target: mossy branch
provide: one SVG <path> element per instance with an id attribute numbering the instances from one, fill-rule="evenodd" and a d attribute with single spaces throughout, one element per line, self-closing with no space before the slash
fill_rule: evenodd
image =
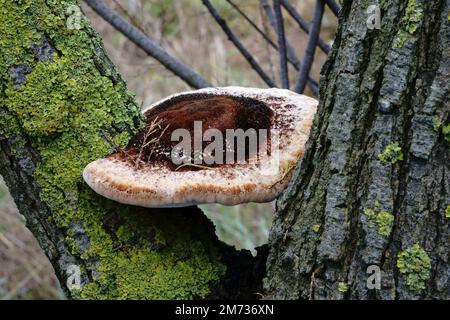
<path id="1" fill-rule="evenodd" d="M 82 180 L 82 171 L 87 164 L 127 145 L 131 136 L 141 128 L 143 121 L 133 97 L 113 65 L 106 55 L 100 39 L 80 10 L 75 0 L 63 1 L 26 0 L 20 1 L 0 0 L 0 97 L 0 170 L 21 213 L 26 216 L 28 225 L 52 263 L 63 288 L 69 298 L 92 299 L 180 299 L 233 296 L 240 292 L 246 296 L 257 289 L 263 275 L 257 281 L 252 272 L 246 272 L 230 281 L 230 264 L 238 268 L 251 268 L 256 260 L 247 252 L 237 252 L 218 241 L 212 224 L 197 207 L 178 209 L 152 210 L 122 205 L 110 201 L 94 193 Z M 67 271 L 72 265 L 80 268 L 81 289 L 70 287 L 67 282 L 70 275 Z"/>

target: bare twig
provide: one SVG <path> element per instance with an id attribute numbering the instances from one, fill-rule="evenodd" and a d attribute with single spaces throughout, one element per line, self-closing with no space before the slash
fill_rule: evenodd
<path id="1" fill-rule="evenodd" d="M 337 16 L 338 16 L 341 8 L 339 4 L 336 1 L 332 0 L 325 0 L 326 3 L 334 14 Z"/>
<path id="2" fill-rule="evenodd" d="M 134 43 L 141 48 L 148 54 L 157 60 L 177 76 L 184 80 L 189 85 L 194 88 L 202 88 L 212 86 L 203 77 L 185 65 L 179 60 L 168 53 L 154 41 L 137 28 L 132 25 L 119 15 L 102 1 L 100 0 L 84 0 L 93 10 Z"/>
<path id="3" fill-rule="evenodd" d="M 10 241 L 9 240 L 9 239 L 0 232 L 0 241 L 5 245 L 8 250 L 13 248 L 14 246 L 14 244 Z"/>
<path id="4" fill-rule="evenodd" d="M 261 6 L 263 9 L 273 29 L 276 31 L 276 19 L 272 7 L 269 3 L 268 0 L 260 0 Z M 294 48 L 290 45 L 288 41 L 286 39 L 287 52 L 289 60 L 291 60 L 294 64 L 296 68 L 296 70 L 300 70 L 301 64 L 300 60 L 296 56 Z"/>
<path id="5" fill-rule="evenodd" d="M 276 78 L 275 74 L 272 51 L 270 50 L 271 45 L 266 41 L 264 44 L 266 49 L 268 62 L 271 76 L 274 80 Z M 267 17 L 264 12 L 262 6 L 259 6 L 262 29 L 264 30 L 265 34 L 270 35 L 271 29 L 271 27 L 267 25 L 271 23 L 268 21 Z M 294 68 L 298 67 L 294 63 Z M 276 46 L 276 50 L 278 51 L 278 47 L 275 45 Z M 292 63 L 290 59 L 289 61 L 291 63 Z"/>
<path id="6" fill-rule="evenodd" d="M 279 49 L 277 44 L 272 40 L 271 39 L 269 35 L 255 24 L 252 19 L 248 17 L 235 3 L 230 0 L 225 0 L 251 25 L 261 36 L 262 36 L 271 47 L 278 51 Z M 294 53 L 290 54 L 288 49 L 288 56 L 287 58 L 289 63 L 291 63 L 293 67 L 297 70 L 300 70 L 301 63 Z"/>
<path id="7" fill-rule="evenodd" d="M 142 32 L 148 36 L 144 29 L 143 29 L 138 21 L 137 22 L 133 15 L 130 14 L 127 9 L 122 6 L 118 1 L 119 0 L 113 0 L 114 3 L 125 16 L 129 19 L 132 24 Z"/>
<path id="8" fill-rule="evenodd" d="M 309 34 L 311 30 L 310 31 L 311 27 L 310 24 L 306 22 L 303 18 L 291 4 L 286 0 L 281 0 L 282 5 L 296 22 L 302 30 L 303 30 L 308 34 Z M 323 40 L 319 37 L 317 41 L 317 43 L 320 48 L 324 53 L 328 54 L 330 50 L 330 46 Z"/>
<path id="9" fill-rule="evenodd" d="M 276 87 L 274 82 L 265 72 L 256 61 L 253 57 L 244 46 L 235 34 L 231 30 L 226 22 L 220 15 L 214 7 L 209 0 L 202 0 L 203 4 L 205 5 L 212 16 L 228 37 L 230 41 L 231 41 L 244 57 L 252 67 L 269 87 Z"/>
<path id="10" fill-rule="evenodd" d="M 307 48 L 306 46 L 302 70 L 301 68 L 295 87 L 295 91 L 299 93 L 303 93 L 306 85 L 309 74 L 314 58 L 316 46 L 318 42 L 321 24 L 324 11 L 324 0 L 317 0 L 315 8 L 314 16 L 308 39 Z"/>
<path id="11" fill-rule="evenodd" d="M 250 18 L 241 10 L 239 6 L 238 6 L 231 0 L 225 0 L 248 22 L 248 23 L 275 49 L 278 50 L 277 46 L 265 32 L 258 27 L 254 21 Z"/>
<path id="12" fill-rule="evenodd" d="M 273 0 L 273 4 L 275 15 L 276 22 L 278 42 L 280 61 L 280 74 L 282 85 L 282 87 L 288 89 L 289 87 L 289 77 L 287 59 L 286 39 L 285 34 L 283 18 L 281 8 L 280 0 Z"/>
<path id="13" fill-rule="evenodd" d="M 112 137 L 106 132 L 102 130 L 100 130 L 99 135 L 108 143 L 114 148 L 115 152 L 121 153 L 126 155 L 126 153 L 124 149 L 122 149 L 120 145 L 116 143 Z"/>
<path id="14" fill-rule="evenodd" d="M 274 13 L 271 6 L 268 2 L 268 0 L 260 0 L 260 4 L 268 19 L 273 29 L 276 30 L 275 14 Z M 294 48 L 286 38 L 286 43 L 288 59 L 290 61 L 294 64 L 294 67 L 298 72 L 301 68 L 301 62 L 297 57 Z M 318 83 L 311 78 L 309 78 L 308 85 L 315 96 L 318 96 Z"/>

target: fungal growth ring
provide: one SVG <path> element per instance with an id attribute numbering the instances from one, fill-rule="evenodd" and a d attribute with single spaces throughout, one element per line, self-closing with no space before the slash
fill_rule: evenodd
<path id="1" fill-rule="evenodd" d="M 287 186 L 296 165 L 304 150 L 317 105 L 317 100 L 287 90 L 226 87 L 222 88 L 211 88 L 177 94 L 156 103 L 143 111 L 148 123 L 133 138 L 124 150 L 119 150 L 106 158 L 91 162 L 83 172 L 84 179 L 91 188 L 101 195 L 122 203 L 147 207 L 171 207 L 186 206 L 203 203 L 217 203 L 232 205 L 249 202 L 268 202 L 274 200 Z"/>

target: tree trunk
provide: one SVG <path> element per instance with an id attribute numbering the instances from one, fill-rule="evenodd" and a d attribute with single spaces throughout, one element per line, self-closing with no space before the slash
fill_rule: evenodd
<path id="1" fill-rule="evenodd" d="M 62 286 L 69 298 L 127 298 L 142 299 L 222 297 L 247 298 L 258 291 L 265 267 L 247 251 L 238 252 L 218 241 L 212 224 L 196 206 L 182 209 L 150 210 L 116 204 L 97 195 L 83 182 L 81 172 L 87 164 L 112 152 L 115 144 L 123 146 L 142 123 L 136 104 L 117 71 L 106 55 L 98 36 L 80 10 L 75 0 L 65 1 L 24 0 L 20 1 L 0 0 L 0 170 L 21 213 L 26 217 L 27 225 L 34 234 L 53 265 Z M 81 286 L 77 286 L 78 267 L 81 274 Z"/>
<path id="2" fill-rule="evenodd" d="M 269 297 L 286 299 L 416 299 L 423 298 L 450 299 L 449 235 L 450 193 L 449 159 L 450 27 L 449 19 L 450 0 L 381 0 L 381 30 L 369 29 L 366 24 L 371 14 L 366 11 L 373 1 L 347 1 L 343 4 L 337 36 L 330 56 L 322 71 L 319 108 L 305 154 L 294 177 L 294 182 L 279 202 L 269 241 L 268 274 L 264 284 Z M 375 275 L 380 267 L 381 284 L 377 289 Z"/>

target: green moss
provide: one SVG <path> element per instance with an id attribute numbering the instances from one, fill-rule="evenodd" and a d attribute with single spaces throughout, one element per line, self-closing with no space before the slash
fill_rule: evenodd
<path id="1" fill-rule="evenodd" d="M 347 283 L 343 282 L 339 282 L 338 285 L 338 291 L 342 293 L 346 293 L 349 289 L 349 287 Z"/>
<path id="2" fill-rule="evenodd" d="M 0 104 L 0 135 L 11 138 L 18 137 L 19 130 L 26 136 L 33 148 L 39 152 L 41 159 L 34 174 L 41 189 L 41 198 L 53 212 L 50 218 L 61 228 L 70 230 L 72 224 L 82 223 L 89 242 L 87 248 L 80 248 L 73 233 L 67 232 L 66 243 L 72 254 L 86 261 L 97 261 L 95 278 L 80 291 L 72 292 L 74 298 L 109 298 L 162 299 L 203 297 L 208 294 L 210 286 L 218 281 L 225 270 L 214 247 L 210 243 L 200 226 L 178 214 L 153 213 L 143 209 L 119 205 L 97 195 L 83 183 L 81 172 L 87 164 L 112 152 L 114 148 L 101 136 L 105 129 L 121 147 L 128 142 L 131 133 L 139 128 L 139 111 L 132 97 L 121 81 L 112 81 L 116 71 L 105 66 L 100 66 L 94 53 L 101 51 L 96 47 L 100 41 L 86 22 L 79 31 L 66 28 L 66 10 L 69 5 L 76 5 L 76 0 L 52 1 L 37 0 L 21 1 L 0 0 L 0 78 L 0 87 L 2 98 Z M 44 35 L 56 50 L 52 61 L 44 62 L 35 58 L 31 48 L 32 43 L 40 43 Z M 26 64 L 33 70 L 19 87 L 14 86 L 7 69 L 18 64 Z M 121 221 L 121 227 L 116 230 L 108 230 L 104 223 L 110 215 Z"/>
<path id="3" fill-rule="evenodd" d="M 431 265 L 431 261 L 427 254 L 421 247 L 419 244 L 416 244 L 411 247 L 399 253 L 397 259 L 397 266 L 406 282 L 407 287 L 412 291 L 416 292 L 425 289 L 426 283 L 430 276 Z"/>
<path id="4" fill-rule="evenodd" d="M 399 161 L 403 161 L 403 153 L 401 147 L 398 142 L 392 142 L 387 146 L 383 152 L 383 153 L 378 156 L 378 159 L 385 164 L 389 163 L 394 164 Z"/>
<path id="5" fill-rule="evenodd" d="M 368 208 L 364 209 L 364 214 L 366 217 L 368 226 L 372 228 L 376 227 L 378 232 L 381 236 L 388 237 L 390 236 L 394 223 L 394 216 L 388 212 L 380 210 L 380 206 L 377 200 L 373 209 Z"/>
<path id="6" fill-rule="evenodd" d="M 394 47 L 398 48 L 403 47 L 408 38 L 412 35 L 416 33 L 416 32 L 420 27 L 422 23 L 423 9 L 423 5 L 415 0 L 409 0 L 405 12 L 405 14 L 402 19 L 400 29 L 394 41 Z"/>
<path id="7" fill-rule="evenodd" d="M 450 206 L 449 204 L 445 210 L 445 216 L 446 218 L 450 218 Z"/>

